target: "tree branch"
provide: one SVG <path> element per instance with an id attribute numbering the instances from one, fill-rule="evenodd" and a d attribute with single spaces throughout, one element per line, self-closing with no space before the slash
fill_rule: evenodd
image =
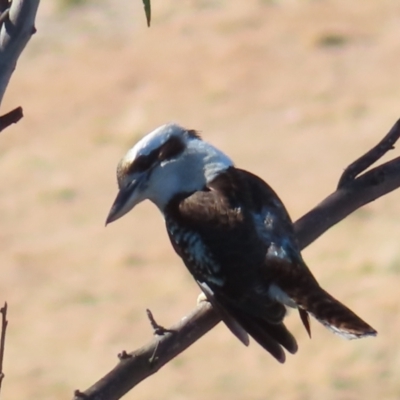
<path id="1" fill-rule="evenodd" d="M 386 137 L 376 146 L 349 166 L 341 177 L 338 189 L 295 223 L 295 230 L 302 249 L 311 243 L 331 227 L 362 206 L 400 187 L 400 157 L 375 168 L 359 176 L 357 176 L 389 150 L 400 136 L 400 122 L 398 121 Z M 140 382 L 157 371 L 168 362 L 187 348 L 220 322 L 220 318 L 214 311 L 209 303 L 203 302 L 187 316 L 167 330 L 159 330 L 163 335 L 154 337 L 148 344 L 137 350 L 130 353 L 124 352 L 120 354 L 120 361 L 118 365 L 100 380 L 84 392 L 76 391 L 74 400 L 117 400 Z M 160 327 L 151 316 L 151 322 L 154 328 Z"/>
<path id="2" fill-rule="evenodd" d="M 118 399 L 143 380 L 149 376 L 155 373 L 164 365 L 195 342 L 199 338 L 214 327 L 220 320 L 208 302 L 202 302 L 197 308 L 169 329 L 174 333 L 167 333 L 162 336 L 155 336 L 149 343 L 138 350 L 131 353 L 122 352 L 119 356 L 120 360 L 119 364 L 105 376 L 85 392 L 76 391 L 74 399 L 107 400 L 114 400 Z"/>
<path id="3" fill-rule="evenodd" d="M 23 111 L 21 107 L 17 107 L 11 111 L 1 116 L 0 117 L 0 132 L 12 124 L 17 123 L 23 116 Z"/>
<path id="4" fill-rule="evenodd" d="M 400 134 L 400 120 L 398 120 L 386 136 L 374 147 L 346 168 L 341 177 L 338 184 L 338 189 L 342 188 L 354 182 L 354 180 L 360 173 L 364 171 L 379 159 L 390 150 L 394 149 L 394 145 L 399 138 Z"/>
<path id="5" fill-rule="evenodd" d="M 371 170 L 356 178 L 357 176 L 380 158 L 389 150 L 394 148 L 394 144 L 400 138 L 400 120 L 398 120 L 386 136 L 373 148 L 347 167 L 339 180 L 338 189 L 295 223 L 295 229 L 301 249 L 306 247 L 315 240 L 327 230 L 340 221 L 359 208 L 400 187 L 400 156 Z"/>
<path id="6" fill-rule="evenodd" d="M 35 30 L 34 23 L 40 0 L 14 0 L 10 2 L 2 0 L 0 4 L 1 11 L 0 18 L 0 106 L 12 74 L 15 69 L 18 59 Z"/>
<path id="7" fill-rule="evenodd" d="M 2 389 L 1 388 L 4 376 L 3 367 L 4 356 L 5 348 L 5 344 L 6 332 L 8 324 L 7 315 L 7 303 L 5 303 L 3 307 L 0 308 L 1 320 L 1 326 L 0 347 L 0 390 Z"/>

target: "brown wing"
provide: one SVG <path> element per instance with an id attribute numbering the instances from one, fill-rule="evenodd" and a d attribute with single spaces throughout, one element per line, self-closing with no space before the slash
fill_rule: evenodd
<path id="1" fill-rule="evenodd" d="M 228 193 L 234 193 L 234 197 L 230 195 L 231 201 L 246 204 L 246 210 L 250 211 L 253 220 L 259 237 L 263 240 L 266 249 L 264 262 L 260 264 L 262 278 L 267 285 L 271 282 L 279 282 L 281 287 L 287 289 L 288 295 L 301 304 L 301 300 L 306 299 L 311 292 L 319 291 L 319 285 L 309 270 L 301 257 L 290 216 L 279 197 L 267 183 L 255 175 L 243 170 L 236 169 L 234 174 L 221 177 L 209 185 L 213 189 L 223 193 L 228 197 Z M 299 308 L 300 317 L 310 337 L 311 335 L 308 313 L 303 309 Z"/>
<path id="2" fill-rule="evenodd" d="M 270 207 L 280 209 L 280 202 L 276 203 L 273 198 L 268 198 L 273 192 L 254 193 L 256 182 L 245 180 L 245 172 L 232 168 L 219 176 L 204 189 L 189 196 L 181 196 L 173 200 L 166 209 L 167 226 L 173 245 L 200 286 L 205 283 L 209 289 L 207 297 L 212 296 L 211 302 L 221 309 L 221 316 L 232 330 L 233 323 L 227 320 L 226 315 L 233 317 L 247 332 L 277 359 L 283 363 L 285 357 L 281 345 L 294 354 L 297 350 L 297 345 L 295 340 L 282 323 L 285 313 L 285 307 L 268 296 L 268 289 L 260 278 L 260 273 L 265 263 L 265 256 L 268 249 L 268 242 L 260 236 L 253 215 L 270 201 Z M 240 339 L 243 335 L 234 332 Z M 267 195 L 265 202 L 261 201 Z"/>

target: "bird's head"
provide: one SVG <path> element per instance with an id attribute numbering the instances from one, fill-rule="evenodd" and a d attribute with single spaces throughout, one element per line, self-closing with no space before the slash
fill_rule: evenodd
<path id="1" fill-rule="evenodd" d="M 160 127 L 148 134 L 129 150 L 119 163 L 117 169 L 117 176 L 119 191 L 105 223 L 113 222 L 128 212 L 136 205 L 144 200 L 149 199 L 162 211 L 171 199 L 176 195 L 182 193 L 189 194 L 205 188 L 206 184 L 216 177 L 222 171 L 233 165 L 232 161 L 222 152 L 210 144 L 202 140 L 197 132 L 193 130 L 188 130 L 176 124 L 168 124 Z"/>

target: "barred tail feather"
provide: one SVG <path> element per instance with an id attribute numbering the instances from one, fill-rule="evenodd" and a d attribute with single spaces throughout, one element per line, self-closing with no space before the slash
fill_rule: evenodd
<path id="1" fill-rule="evenodd" d="M 320 287 L 319 289 L 311 294 L 301 301 L 298 301 L 298 306 L 306 311 L 334 333 L 347 339 L 355 339 L 370 336 L 376 336 L 377 331 L 365 322 L 352 311 Z"/>

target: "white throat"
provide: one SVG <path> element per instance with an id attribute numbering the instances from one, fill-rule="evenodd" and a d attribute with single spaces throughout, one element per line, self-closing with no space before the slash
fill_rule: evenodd
<path id="1" fill-rule="evenodd" d="M 201 190 L 219 174 L 228 168 L 234 165 L 231 159 L 222 152 L 210 144 L 199 139 L 188 139 L 187 146 L 183 152 L 173 159 L 162 162 L 153 170 L 147 189 L 147 197 L 162 211 L 171 199 L 179 193 L 192 193 L 196 191 Z"/>

